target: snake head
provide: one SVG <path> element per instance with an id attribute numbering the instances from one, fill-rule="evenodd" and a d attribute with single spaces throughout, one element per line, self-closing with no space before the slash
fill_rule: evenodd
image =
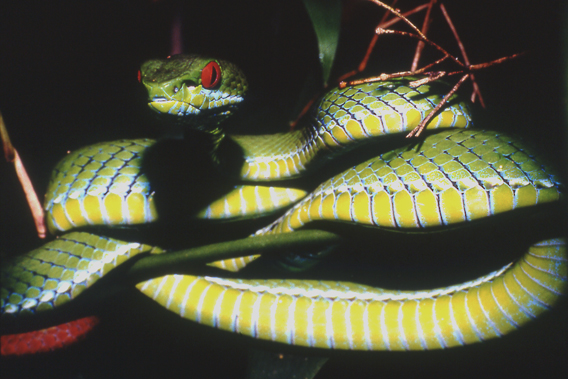
<path id="1" fill-rule="evenodd" d="M 224 119 L 242 101 L 248 85 L 244 74 L 232 63 L 220 60 L 193 55 L 174 55 L 164 59 L 149 60 L 142 65 L 139 74 L 139 81 L 144 84 L 148 92 L 150 108 L 162 115 L 172 115 L 176 117 L 178 122 L 200 125 L 209 124 L 216 124 Z"/>

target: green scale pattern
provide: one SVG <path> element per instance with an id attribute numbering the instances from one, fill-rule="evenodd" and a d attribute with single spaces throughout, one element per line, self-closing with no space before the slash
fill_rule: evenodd
<path id="1" fill-rule="evenodd" d="M 1 302 L 0 309 L 2 316 L 18 314 L 33 313 L 46 311 L 63 304 L 75 298 L 86 289 L 111 270 L 130 258 L 143 252 L 162 253 L 160 249 L 138 243 L 130 243 L 82 232 L 73 232 L 62 236 L 26 254 L 19 256 L 0 270 L 0 294 Z"/>
<path id="2" fill-rule="evenodd" d="M 416 88 L 409 87 L 410 79 L 402 78 L 383 82 L 368 83 L 341 89 L 337 88 L 330 91 L 319 101 L 310 123 L 300 130 L 279 134 L 255 136 L 228 136 L 240 145 L 243 150 L 245 162 L 241 175 L 242 179 L 258 181 L 291 178 L 304 174 L 306 170 L 313 162 L 331 154 L 337 154 L 356 147 L 360 143 L 367 143 L 373 138 L 395 133 L 410 132 L 444 99 L 433 87 L 442 87 L 447 93 L 448 87 L 444 85 L 422 85 Z M 468 128 L 473 124 L 467 105 L 454 96 L 448 102 L 441 112 L 428 123 L 427 129 L 449 128 Z"/>
<path id="3" fill-rule="evenodd" d="M 156 142 L 150 139 L 136 139 L 99 143 L 79 149 L 66 156 L 54 169 L 47 191 L 44 206 L 47 216 L 47 224 L 52 233 L 64 231 L 83 226 L 104 224 L 108 225 L 152 223 L 157 217 L 148 180 L 140 171 L 144 151 Z"/>
<path id="4" fill-rule="evenodd" d="M 320 185 L 313 193 L 296 205 L 271 225 L 257 232 L 259 234 L 289 232 L 297 229 L 312 220 L 339 220 L 377 226 L 399 228 L 415 228 L 444 225 L 485 217 L 517 208 L 558 200 L 561 196 L 560 183 L 556 174 L 536 157 L 519 141 L 498 132 L 455 129 L 441 132 L 428 137 L 422 142 L 386 153 L 354 167 Z"/>
<path id="5" fill-rule="evenodd" d="M 432 84 L 426 84 L 416 87 L 410 87 L 411 78 L 398 78 L 384 82 L 370 83 L 329 91 L 321 100 L 316 110 L 316 122 L 319 135 L 326 131 L 333 132 L 334 128 L 341 127 L 348 136 L 353 139 L 367 138 L 366 134 L 362 136 L 352 134 L 344 127 L 349 120 L 363 121 L 371 115 L 376 115 L 381 122 L 381 128 L 384 133 L 402 132 L 413 129 L 427 115 L 438 105 L 443 98 L 439 93 L 444 93 L 435 91 Z M 462 101 L 457 102 L 458 96 L 454 95 L 449 99 L 444 111 L 453 113 L 454 118 L 463 117 L 465 123 L 464 127 L 471 126 L 472 120 L 467 105 Z M 437 122 L 433 121 L 427 126 L 431 129 L 450 126 L 441 124 L 443 118 L 438 118 Z M 456 121 L 455 118 L 450 124 Z"/>

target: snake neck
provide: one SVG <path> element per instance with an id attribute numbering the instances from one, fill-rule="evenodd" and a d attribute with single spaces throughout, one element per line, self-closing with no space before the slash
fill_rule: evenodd
<path id="1" fill-rule="evenodd" d="M 241 176 L 242 169 L 246 166 L 247 152 L 245 148 L 229 134 L 228 139 L 225 132 L 218 123 L 217 125 L 210 125 L 206 128 L 195 128 L 187 129 L 184 134 L 184 138 L 189 144 L 189 149 L 194 149 L 207 154 L 208 166 L 216 172 L 215 176 L 220 174 L 225 180 L 232 179 L 238 180 Z M 205 160 L 200 163 L 205 164 Z M 203 156 L 199 159 L 205 158 Z"/>
<path id="2" fill-rule="evenodd" d="M 209 153 L 213 161 L 216 166 L 221 166 L 222 160 L 219 154 L 219 147 L 221 146 L 221 142 L 225 139 L 225 133 L 219 125 L 215 125 L 217 126 L 203 130 L 208 136 L 210 140 L 211 144 Z"/>

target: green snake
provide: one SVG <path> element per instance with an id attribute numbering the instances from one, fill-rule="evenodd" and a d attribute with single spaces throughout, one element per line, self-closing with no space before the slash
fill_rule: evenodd
<path id="1" fill-rule="evenodd" d="M 562 188 L 555 173 L 520 141 L 502 133 L 470 129 L 472 122 L 466 105 L 455 96 L 429 124 L 428 129 L 445 128 L 416 143 L 381 154 L 341 172 L 309 191 L 272 182 L 284 179 L 295 180 L 341 159 L 340 154 L 387 134 L 411 131 L 442 100 L 433 83 L 412 88 L 412 77 L 330 90 L 316 105 L 311 120 L 303 129 L 287 133 L 256 136 L 225 135 L 221 124 L 245 98 L 248 85 L 242 72 L 230 62 L 196 56 L 181 55 L 144 63 L 139 77 L 149 93 L 149 106 L 163 117 L 207 136 L 213 146 L 210 157 L 216 168 L 235 183 L 234 189 L 207 205 L 193 216 L 196 220 L 221 219 L 229 220 L 280 212 L 280 216 L 252 236 L 293 232 L 313 222 L 333 221 L 407 232 L 466 224 L 518 209 L 560 201 Z M 471 281 L 449 287 L 420 291 L 393 291 L 350 282 L 277 279 L 241 279 L 174 274 L 143 281 L 135 287 L 171 311 L 196 322 L 253 337 L 295 345 L 324 348 L 364 350 L 426 350 L 467 344 L 505 335 L 548 310 L 565 292 L 568 273 L 565 240 L 558 238 L 533 243 L 519 261 Z M 144 173 L 143 160 L 145 152 L 157 143 L 153 140 L 139 139 L 94 144 L 69 154 L 56 166 L 44 201 L 50 232 L 59 233 L 91 225 L 119 226 L 151 223 L 159 218 L 152 185 Z M 25 314 L 47 313 L 65 303 L 70 303 L 106 273 L 139 253 L 161 254 L 164 249 L 80 232 L 70 232 L 2 267 L 1 307 L 3 320 Z M 210 263 L 214 266 L 236 272 L 258 256 L 254 255 Z M 226 164 L 235 158 L 224 153 L 227 143 L 239 146 L 239 167 Z"/>

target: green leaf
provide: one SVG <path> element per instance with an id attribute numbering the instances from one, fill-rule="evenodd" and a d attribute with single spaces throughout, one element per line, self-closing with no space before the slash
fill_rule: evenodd
<path id="1" fill-rule="evenodd" d="M 307 10 L 315 30 L 319 49 L 319 57 L 322 68 L 323 78 L 324 85 L 327 85 L 333 64 L 339 38 L 341 15 L 341 0 L 303 0 L 305 6 Z"/>

